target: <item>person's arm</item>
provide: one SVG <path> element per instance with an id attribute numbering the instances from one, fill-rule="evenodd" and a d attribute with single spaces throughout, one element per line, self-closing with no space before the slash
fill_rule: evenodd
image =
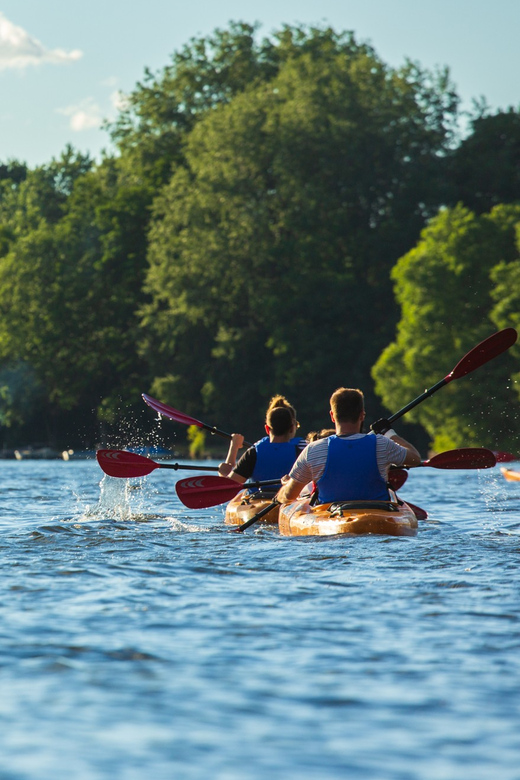
<path id="1" fill-rule="evenodd" d="M 302 490 L 309 482 L 312 478 L 312 472 L 307 460 L 309 449 L 307 446 L 299 456 L 295 462 L 289 475 L 282 478 L 282 487 L 278 492 L 274 499 L 280 503 L 287 503 L 297 498 L 300 494 Z"/>
<path id="2" fill-rule="evenodd" d="M 300 494 L 303 488 L 306 486 L 307 482 L 299 482 L 292 478 L 288 480 L 277 493 L 274 500 L 282 504 L 295 500 Z"/>
<path id="3" fill-rule="evenodd" d="M 236 433 L 232 434 L 227 456 L 225 461 L 219 464 L 218 470 L 219 476 L 234 478 L 230 476 L 236 464 L 237 455 L 239 450 L 243 445 L 244 441 L 243 435 Z M 243 482 L 246 479 L 240 479 L 235 481 Z"/>
<path id="4" fill-rule="evenodd" d="M 406 449 L 407 453 L 404 462 L 398 465 L 410 467 L 419 466 L 421 462 L 421 456 L 417 449 L 413 445 L 403 438 L 397 435 L 393 429 L 389 429 L 384 435 L 385 437 L 390 439 Z"/>
<path id="5" fill-rule="evenodd" d="M 242 484 L 252 477 L 255 469 L 257 455 L 255 446 L 250 446 L 240 458 L 233 470 L 229 473 L 228 478 L 232 479 L 238 483 Z"/>

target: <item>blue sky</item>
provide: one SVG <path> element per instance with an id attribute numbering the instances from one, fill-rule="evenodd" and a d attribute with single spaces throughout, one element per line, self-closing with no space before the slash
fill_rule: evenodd
<path id="1" fill-rule="evenodd" d="M 448 66 L 464 106 L 470 108 L 473 99 L 484 96 L 492 109 L 520 106 L 520 0 L 360 0 L 161 0 L 48 0 L 0 0 L 0 161 L 16 158 L 34 167 L 60 155 L 67 143 L 96 157 L 111 144 L 107 133 L 100 126 L 103 119 L 115 117 L 120 93 L 130 92 L 147 67 L 158 71 L 170 62 L 170 55 L 195 36 L 207 35 L 217 27 L 227 27 L 230 20 L 260 23 L 263 36 L 287 23 L 330 24 L 336 31 L 353 30 L 358 41 L 369 42 L 388 65 L 400 66 L 407 57 L 420 62 L 424 67 Z"/>

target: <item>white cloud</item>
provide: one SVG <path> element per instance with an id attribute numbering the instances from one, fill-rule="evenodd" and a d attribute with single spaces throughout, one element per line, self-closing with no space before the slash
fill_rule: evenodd
<path id="1" fill-rule="evenodd" d="M 113 92 L 110 96 L 110 100 L 112 105 L 114 109 L 118 112 L 127 108 L 129 104 L 128 96 L 121 91 L 118 90 Z"/>
<path id="2" fill-rule="evenodd" d="M 69 106 L 61 109 L 57 109 L 57 112 L 70 117 L 70 126 L 73 131 L 79 132 L 86 130 L 100 127 L 103 120 L 103 114 L 101 109 L 97 103 L 91 98 L 87 98 L 78 104 Z"/>
<path id="3" fill-rule="evenodd" d="M 22 69 L 28 66 L 46 63 L 60 64 L 77 60 L 83 56 L 80 50 L 65 51 L 61 49 L 48 50 L 37 39 L 31 36 L 22 28 L 13 24 L 0 11 L 0 70 L 12 68 L 17 69 Z"/>
<path id="4" fill-rule="evenodd" d="M 107 107 L 104 111 L 99 104 L 93 97 L 86 98 L 75 104 L 62 108 L 56 109 L 57 113 L 70 117 L 69 126 L 73 131 L 78 132 L 100 127 L 105 119 L 109 121 L 113 120 L 117 112 L 125 108 L 128 103 L 128 98 L 123 92 L 116 90 L 109 95 L 108 102 L 106 98 L 101 101 Z M 115 79 L 108 79 L 102 84 L 106 86 L 113 86 Z"/>

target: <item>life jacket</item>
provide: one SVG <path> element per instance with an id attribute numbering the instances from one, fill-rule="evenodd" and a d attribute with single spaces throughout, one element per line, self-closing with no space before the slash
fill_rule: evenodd
<path id="1" fill-rule="evenodd" d="M 334 435 L 329 438 L 327 460 L 323 474 L 317 483 L 318 491 L 318 503 L 355 500 L 374 500 L 389 501 L 389 495 L 386 483 L 379 471 L 376 454 L 377 436 L 368 434 L 359 439 L 343 438 Z"/>
<path id="2" fill-rule="evenodd" d="M 301 445 L 303 441 L 300 437 L 296 437 L 287 442 L 277 443 L 271 442 L 268 436 L 267 436 L 255 443 L 256 457 L 256 462 L 251 479 L 255 481 L 270 480 L 280 478 L 289 473 L 301 450 Z"/>

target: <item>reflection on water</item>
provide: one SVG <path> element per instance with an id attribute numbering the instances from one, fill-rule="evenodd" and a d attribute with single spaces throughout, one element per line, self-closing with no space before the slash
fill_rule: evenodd
<path id="1" fill-rule="evenodd" d="M 518 574 L 520 551 L 520 483 L 506 483 L 498 470 L 461 472 L 420 469 L 411 474 L 401 494 L 430 513 L 417 538 L 283 538 L 273 528 L 254 527 L 241 536 L 224 528 L 222 507 L 193 512 L 180 505 L 173 488 L 177 475 L 157 470 L 144 479 L 130 482 L 105 478 L 95 462 L 3 462 L 0 548 L 2 577 L 0 664 L 1 778 L 169 778 L 341 778 L 517 780 L 520 715 L 520 609 Z"/>

